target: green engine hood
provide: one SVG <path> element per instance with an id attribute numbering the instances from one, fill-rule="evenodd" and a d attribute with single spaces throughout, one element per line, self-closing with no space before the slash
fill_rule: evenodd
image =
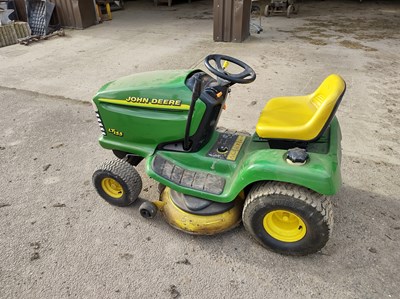
<path id="1" fill-rule="evenodd" d="M 160 71 L 140 73 L 117 79 L 104 85 L 98 92 L 93 99 L 98 115 L 98 119 L 103 135 L 99 141 L 104 148 L 121 151 L 145 157 L 152 154 L 158 145 L 184 139 L 188 114 L 192 98 L 192 91 L 185 83 L 188 76 L 197 70 L 177 70 L 175 71 Z M 206 106 L 203 101 L 196 101 L 190 132 L 190 136 L 195 134 L 206 110 Z"/>
<path id="2" fill-rule="evenodd" d="M 121 105 L 140 106 L 144 107 L 148 104 L 154 106 L 159 105 L 167 109 L 188 110 L 190 104 L 192 91 L 185 85 L 186 78 L 195 70 L 167 70 L 165 71 L 157 71 L 141 73 L 123 77 L 108 83 L 101 87 L 94 99 L 98 99 L 103 102 L 113 103 L 117 100 Z"/>

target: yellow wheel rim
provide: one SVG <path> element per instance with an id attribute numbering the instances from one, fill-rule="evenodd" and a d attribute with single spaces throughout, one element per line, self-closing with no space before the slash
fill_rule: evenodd
<path id="1" fill-rule="evenodd" d="M 112 178 L 104 178 L 101 182 L 101 183 L 102 188 L 106 194 L 113 198 L 118 199 L 122 197 L 124 193 L 123 190 L 122 185 L 118 182 Z"/>
<path id="2" fill-rule="evenodd" d="M 285 210 L 276 210 L 270 212 L 266 214 L 263 220 L 263 224 L 264 228 L 269 235 L 278 240 L 284 242 L 296 242 L 301 240 L 305 236 L 306 232 L 306 226 L 304 222 L 300 217 L 293 213 L 289 211 Z"/>

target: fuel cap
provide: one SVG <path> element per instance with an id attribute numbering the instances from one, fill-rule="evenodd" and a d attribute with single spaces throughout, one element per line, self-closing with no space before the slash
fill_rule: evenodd
<path id="1" fill-rule="evenodd" d="M 289 164 L 304 165 L 306 162 L 309 156 L 306 150 L 301 148 L 296 147 L 296 148 L 289 149 L 287 152 L 286 160 Z"/>

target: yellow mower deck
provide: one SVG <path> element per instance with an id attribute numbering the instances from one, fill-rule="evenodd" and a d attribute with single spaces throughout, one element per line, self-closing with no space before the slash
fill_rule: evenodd
<path id="1" fill-rule="evenodd" d="M 160 201 L 154 202 L 154 203 L 162 213 L 167 222 L 173 227 L 191 234 L 207 235 L 211 235 L 224 232 L 233 228 L 239 225 L 241 221 L 241 215 L 243 207 L 243 198 L 239 197 L 235 199 L 235 203 L 232 209 L 220 214 L 204 216 L 202 215 L 198 215 L 186 212 L 179 208 L 172 200 L 170 193 L 170 188 L 166 187 L 160 197 Z"/>

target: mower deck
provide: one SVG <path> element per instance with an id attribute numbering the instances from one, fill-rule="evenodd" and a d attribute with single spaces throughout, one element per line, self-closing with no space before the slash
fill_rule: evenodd
<path id="1" fill-rule="evenodd" d="M 176 192 L 167 187 L 165 188 L 160 197 L 160 201 L 155 205 L 159 206 L 161 212 L 168 223 L 175 228 L 190 234 L 205 235 L 212 235 L 230 230 L 236 227 L 240 224 L 244 198 L 240 196 L 233 202 L 229 204 L 213 203 L 209 202 L 207 207 L 188 208 L 187 204 L 190 200 L 180 198 L 185 195 Z M 184 206 L 181 205 L 185 202 Z"/>

